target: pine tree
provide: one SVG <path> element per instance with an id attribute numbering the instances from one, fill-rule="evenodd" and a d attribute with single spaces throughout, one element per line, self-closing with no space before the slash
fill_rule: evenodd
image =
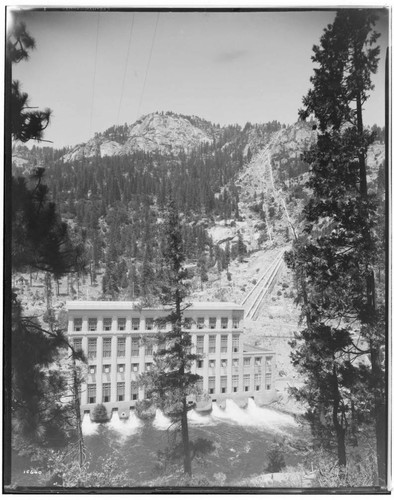
<path id="1" fill-rule="evenodd" d="M 43 332 L 38 321 L 33 319 L 27 321 L 23 316 L 23 311 L 19 302 L 15 299 L 12 304 L 12 348 L 11 355 L 12 377 L 12 397 L 11 410 L 14 423 L 14 437 L 21 436 L 32 442 L 46 442 L 50 434 L 55 438 L 55 429 L 51 424 L 55 418 L 59 421 L 60 411 L 60 399 L 59 395 L 64 389 L 65 382 L 59 374 L 51 373 L 45 369 L 56 359 L 60 345 L 58 339 L 49 337 Z M 61 424 L 56 430 L 57 439 L 61 438 L 62 433 Z"/>
<path id="2" fill-rule="evenodd" d="M 23 270 L 30 267 L 40 270 L 50 272 L 57 276 L 83 268 L 85 264 L 84 257 L 84 249 L 82 244 L 75 245 L 70 236 L 67 224 L 62 221 L 54 203 L 49 201 L 48 188 L 42 182 L 44 173 L 43 169 L 37 169 L 32 177 L 33 187 L 29 187 L 25 179 L 20 177 L 12 179 L 12 194 L 13 208 L 11 216 L 12 230 L 12 262 L 13 270 Z"/>
<path id="3" fill-rule="evenodd" d="M 148 298 L 154 289 L 155 273 L 153 262 L 153 251 L 151 227 L 152 221 L 148 205 L 144 209 L 144 228 L 142 246 L 143 244 L 143 259 L 140 280 L 141 293 L 144 298 Z"/>
<path id="4" fill-rule="evenodd" d="M 231 256 L 230 243 L 228 240 L 226 243 L 224 257 L 224 262 L 223 264 L 225 269 L 228 271 L 228 267 L 229 265 L 231 260 Z"/>
<path id="5" fill-rule="evenodd" d="M 92 422 L 103 423 L 105 423 L 109 421 L 111 419 L 109 419 L 106 407 L 102 404 L 98 404 L 93 408 L 92 415 L 92 419 L 91 417 Z"/>
<path id="6" fill-rule="evenodd" d="M 158 349 L 155 355 L 155 368 L 143 378 L 147 393 L 147 397 L 166 412 L 175 426 L 179 427 L 181 432 L 181 442 L 184 474 L 191 475 L 191 445 L 188 426 L 187 413 L 195 406 L 188 401 L 191 394 L 196 394 L 196 385 L 201 376 L 191 373 L 191 366 L 200 356 L 192 353 L 192 345 L 191 336 L 185 329 L 184 311 L 187 307 L 186 300 L 189 288 L 187 271 L 184 266 L 185 258 L 182 237 L 182 231 L 178 212 L 173 201 L 170 201 L 165 226 L 165 232 L 167 239 L 163 257 L 163 270 L 164 276 L 161 286 L 161 302 L 169 308 L 169 314 L 158 322 L 159 328 L 169 324 L 170 331 L 159 331 L 157 338 Z"/>
<path id="7" fill-rule="evenodd" d="M 11 131 L 13 139 L 26 142 L 32 139 L 37 140 L 42 140 L 43 133 L 49 124 L 51 114 L 51 110 L 47 109 L 43 111 L 32 110 L 28 101 L 28 94 L 21 91 L 21 87 L 20 82 L 14 80 L 11 85 L 11 97 L 10 102 L 11 110 Z M 6 52 L 8 64 L 16 63 L 29 58 L 29 51 L 35 48 L 35 41 L 27 31 L 25 23 L 16 21 L 9 33 L 7 39 L 7 50 Z"/>
<path id="8" fill-rule="evenodd" d="M 85 460 L 85 449 L 82 431 L 82 420 L 80 412 L 80 397 L 81 369 L 77 362 L 86 363 L 83 353 L 75 349 L 68 341 L 64 333 L 65 325 L 61 323 L 61 316 L 56 321 L 53 310 L 49 310 L 44 319 L 48 326 L 47 329 L 35 318 L 25 316 L 19 302 L 15 299 L 12 304 L 13 323 L 12 338 L 12 407 L 13 431 L 12 436 L 14 449 L 30 454 L 45 447 L 54 448 L 65 447 L 68 443 L 73 442 L 68 451 L 74 455 L 81 466 Z M 71 352 L 69 367 L 62 364 L 62 371 L 57 364 L 65 349 Z"/>
<path id="9" fill-rule="evenodd" d="M 70 438 L 70 420 L 76 421 L 71 415 L 69 405 L 64 404 L 64 397 L 68 389 L 67 381 L 59 369 L 50 366 L 58 360 L 61 350 L 70 347 L 61 329 L 52 330 L 53 316 L 49 307 L 43 322 L 26 316 L 15 294 L 11 294 L 8 276 L 4 286 L 10 291 L 6 295 L 6 330 L 11 334 L 4 336 L 6 350 L 11 346 L 11 364 L 5 368 L 5 380 L 11 382 L 11 392 L 5 392 L 5 426 L 8 443 L 3 444 L 6 451 L 12 436 L 14 448 L 26 450 L 26 440 L 36 446 L 58 446 L 64 444 L 64 437 Z M 31 177 L 30 182 L 23 178 L 11 178 L 11 169 L 6 169 L 6 184 L 12 188 L 5 193 L 12 206 L 6 221 L 7 233 L 7 273 L 37 269 L 53 274 L 56 278 L 70 271 L 79 270 L 84 266 L 82 246 L 75 245 L 69 233 L 67 225 L 62 221 L 54 203 L 50 201 L 47 187 L 43 183 L 44 169 L 37 168 Z M 33 111 L 28 106 L 28 95 L 21 93 L 19 82 L 11 82 L 11 64 L 28 58 L 28 53 L 34 46 L 34 41 L 28 33 L 24 24 L 16 21 L 7 37 L 6 87 L 10 97 L 7 101 L 7 112 L 10 122 L 6 144 L 6 153 L 10 165 L 11 155 L 11 138 L 25 142 L 31 139 L 42 140 L 43 132 L 49 123 L 50 111 Z M 74 384 L 74 402 L 72 412 L 76 419 L 79 412 L 78 390 Z M 81 436 L 80 418 L 71 432 Z M 5 471 L 5 483 L 9 483 L 8 471 Z M 83 451 L 83 444 L 78 438 L 79 448 Z M 49 329 L 44 328 L 44 321 L 50 325 Z M 78 381 L 73 370 L 74 383 Z M 11 416 L 15 425 L 11 428 Z"/>
<path id="10" fill-rule="evenodd" d="M 268 448 L 267 455 L 268 462 L 265 471 L 268 473 L 275 473 L 279 472 L 284 469 L 286 465 L 284 457 L 283 448 L 283 444 L 275 442 Z"/>
<path id="11" fill-rule="evenodd" d="M 247 248 L 244 242 L 243 237 L 241 233 L 238 234 L 237 249 L 237 255 L 240 261 L 241 259 L 241 262 L 243 258 L 246 254 L 247 256 Z"/>
<path id="12" fill-rule="evenodd" d="M 378 36 L 373 29 L 376 18 L 371 10 L 344 9 L 338 12 L 333 24 L 328 26 L 321 39 L 321 45 L 313 47 L 313 59 L 319 66 L 311 80 L 313 87 L 304 99 L 304 109 L 299 113 L 304 119 L 312 113 L 318 121 L 319 135 L 316 143 L 303 159 L 312 167 L 310 185 L 314 195 L 305 210 L 306 223 L 303 236 L 294 243 L 293 251 L 286 257 L 289 266 L 294 272 L 298 290 L 298 297 L 307 326 L 293 345 L 293 361 L 308 379 L 304 389 L 295 391 L 299 398 L 307 401 L 310 407 L 309 417 L 322 440 L 330 439 L 330 427 L 336 436 L 339 465 L 346 465 L 346 446 L 349 430 L 348 422 L 352 421 L 351 429 L 356 430 L 361 419 L 368 420 L 368 412 L 361 412 L 366 400 L 374 406 L 374 420 L 377 448 L 377 461 L 379 484 L 385 484 L 386 470 L 386 454 L 384 412 L 384 369 L 381 359 L 381 350 L 384 345 L 384 305 L 380 306 L 375 301 L 374 269 L 377 244 L 374 234 L 376 223 L 376 204 L 368 192 L 366 172 L 366 152 L 374 136 L 363 128 L 362 107 L 372 89 L 371 74 L 377 71 L 379 48 L 374 46 Z M 360 335 L 364 342 L 356 342 Z"/>

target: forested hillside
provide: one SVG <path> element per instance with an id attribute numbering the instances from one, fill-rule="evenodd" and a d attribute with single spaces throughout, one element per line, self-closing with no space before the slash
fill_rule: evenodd
<path id="1" fill-rule="evenodd" d="M 45 168 L 44 181 L 63 218 L 69 222 L 75 242 L 83 244 L 91 284 L 96 283 L 97 274 L 102 275 L 102 295 L 108 298 L 152 297 L 161 268 L 162 214 L 170 196 L 174 199 L 182 216 L 186 256 L 202 283 L 206 280 L 208 271 L 216 266 L 219 271 L 227 268 L 230 260 L 246 255 L 247 249 L 256 249 L 263 244 L 283 244 L 289 241 L 292 227 L 301 225 L 303 207 L 308 197 L 308 167 L 301 154 L 316 138 L 313 122 L 302 122 L 286 127 L 275 121 L 264 124 L 247 123 L 243 129 L 238 125 L 221 127 L 200 118 L 165 113 L 153 113 L 129 126 L 113 126 L 84 145 L 58 150 L 49 147 L 28 149 L 24 146 L 15 146 L 13 153 L 14 174 L 29 177 L 36 168 Z M 181 134 L 182 144 L 190 144 L 190 127 L 210 139 L 189 150 L 169 151 L 161 146 L 166 142 L 166 124 Z M 140 143 L 135 148 L 109 155 L 103 146 L 112 143 L 125 146 L 130 139 L 130 131 L 138 128 L 142 137 L 149 133 L 150 140 L 148 150 L 143 150 Z M 371 181 L 377 182 L 379 164 L 381 177 L 383 170 L 383 145 L 374 143 L 369 161 Z M 269 153 L 270 162 L 261 163 L 261 154 Z M 382 135 L 382 131 L 375 127 L 374 133 Z"/>
<path id="2" fill-rule="evenodd" d="M 63 218 L 72 226 L 74 239 L 85 246 L 91 282 L 95 281 L 97 272 L 104 271 L 102 295 L 110 297 L 146 297 L 152 294 L 161 268 L 162 220 L 161 215 L 170 197 L 174 199 L 182 216 L 186 254 L 189 261 L 197 265 L 197 271 L 203 282 L 209 268 L 216 265 L 221 269 L 226 268 L 230 259 L 246 252 L 241 236 L 234 240 L 231 248 L 224 249 L 214 243 L 206 230 L 217 220 L 239 220 L 239 188 L 234 184 L 238 174 L 257 149 L 268 142 L 272 134 L 282 128 L 278 122 L 256 125 L 247 124 L 243 129 L 238 125 L 221 127 L 196 117 L 185 117 L 168 113 L 164 116 L 179 128 L 186 122 L 211 138 L 211 142 L 203 141 L 191 151 L 164 152 L 159 148 L 144 152 L 138 147 L 126 154 L 78 156 L 48 148 L 29 150 L 20 147 L 14 151 L 14 170 L 17 175 L 29 175 L 32 166 L 45 168 L 45 183 Z M 132 126 L 112 127 L 95 137 L 96 144 L 111 141 L 126 144 L 131 131 L 143 123 L 143 119 Z M 149 130 L 158 145 L 163 137 L 163 114 L 155 114 L 159 119 L 154 130 Z M 188 129 L 184 131 L 186 143 Z"/>

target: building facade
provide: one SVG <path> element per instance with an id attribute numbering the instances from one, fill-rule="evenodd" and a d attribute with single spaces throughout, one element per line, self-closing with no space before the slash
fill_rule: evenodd
<path id="1" fill-rule="evenodd" d="M 116 410 L 127 413 L 135 406 L 137 401 L 144 398 L 144 391 L 137 383 L 138 375 L 152 369 L 155 346 L 153 339 L 157 327 L 155 320 L 168 314 L 166 308 L 137 308 L 133 302 L 109 302 L 73 301 L 67 303 L 68 315 L 68 336 L 74 347 L 82 349 L 88 361 L 87 371 L 81 392 L 82 411 L 91 411 L 96 404 L 103 403 L 109 411 Z M 244 344 L 243 325 L 244 309 L 235 303 L 218 302 L 192 304 L 184 313 L 185 327 L 191 333 L 194 352 L 203 356 L 201 360 L 193 364 L 192 371 L 202 376 L 202 388 L 208 399 L 219 402 L 229 398 L 234 399 L 242 403 L 252 396 L 258 404 L 268 403 L 275 398 L 275 353 Z"/>

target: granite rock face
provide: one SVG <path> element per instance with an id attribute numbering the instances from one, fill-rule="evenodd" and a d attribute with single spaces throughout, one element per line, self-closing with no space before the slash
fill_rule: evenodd
<path id="1" fill-rule="evenodd" d="M 194 126 L 185 118 L 156 114 L 152 114 L 147 116 L 139 123 L 131 127 L 130 132 L 130 137 L 124 147 L 128 152 L 140 149 L 149 152 L 157 151 L 164 154 L 168 153 L 177 154 L 182 150 L 189 151 L 203 143 L 211 143 L 212 139 L 205 131 Z"/>
<path id="2" fill-rule="evenodd" d="M 173 114 L 152 113 L 143 117 L 132 125 L 129 126 L 127 139 L 122 143 L 109 139 L 105 133 L 97 135 L 86 143 L 75 146 L 71 151 L 64 155 L 63 160 L 67 162 L 98 156 L 102 157 L 107 156 L 130 154 L 137 151 L 153 152 L 157 152 L 161 154 L 172 154 L 176 155 L 183 151 L 188 152 L 193 149 L 204 143 L 211 143 L 213 138 L 207 131 L 194 125 L 185 117 Z"/>

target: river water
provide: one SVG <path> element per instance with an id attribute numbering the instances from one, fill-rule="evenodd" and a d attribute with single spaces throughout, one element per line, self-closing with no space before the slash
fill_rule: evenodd
<path id="1" fill-rule="evenodd" d="M 267 451 L 273 442 L 303 437 L 301 430 L 292 416 L 264 407 L 257 407 L 253 399 L 249 399 L 246 408 L 240 408 L 233 400 L 227 400 L 223 409 L 213 402 L 211 414 L 203 415 L 193 410 L 188 414 L 190 440 L 204 438 L 214 444 L 214 451 L 204 457 L 204 461 L 193 461 L 193 474 L 200 474 L 216 485 L 215 473 L 226 477 L 224 484 L 234 484 L 245 478 L 264 473 L 267 463 Z M 141 421 L 132 411 L 128 420 L 121 420 L 117 413 L 113 414 L 110 422 L 106 424 L 92 423 L 88 414 L 83 415 L 83 432 L 87 449 L 91 458 L 91 466 L 95 469 L 95 464 L 106 458 L 115 451 L 122 457 L 123 470 L 132 486 L 146 485 L 159 475 L 155 468 L 159 450 L 164 450 L 168 445 L 170 420 L 158 409 L 153 421 Z M 26 473 L 29 463 L 26 457 L 13 456 L 13 483 L 18 486 L 32 486 L 42 484 L 39 476 L 30 475 Z M 300 460 L 295 453 L 287 451 L 284 458 L 287 465 L 294 465 Z"/>
<path id="2" fill-rule="evenodd" d="M 189 425 L 190 439 L 205 438 L 213 443 L 215 451 L 205 456 L 203 463 L 193 463 L 193 472 L 198 473 L 213 481 L 216 473 L 225 474 L 227 481 L 233 483 L 246 477 L 263 473 L 267 463 L 266 452 L 274 440 L 281 440 L 299 436 L 300 431 L 296 422 L 292 416 L 266 408 L 257 407 L 253 400 L 249 399 L 247 407 L 243 409 L 231 400 L 227 400 L 224 410 L 214 403 L 211 414 L 202 415 L 192 410 L 189 414 Z M 157 474 L 154 469 L 157 462 L 157 453 L 168 445 L 168 428 L 171 421 L 158 409 L 153 422 L 142 422 L 132 413 L 127 421 L 122 421 L 115 412 L 110 422 L 104 425 L 91 422 L 89 415 L 84 415 L 83 428 L 87 448 L 96 460 L 115 450 L 119 451 L 123 457 L 128 478 L 135 484 L 141 485 L 154 478 Z M 294 465 L 299 461 L 293 453 L 285 456 L 286 465 Z"/>

